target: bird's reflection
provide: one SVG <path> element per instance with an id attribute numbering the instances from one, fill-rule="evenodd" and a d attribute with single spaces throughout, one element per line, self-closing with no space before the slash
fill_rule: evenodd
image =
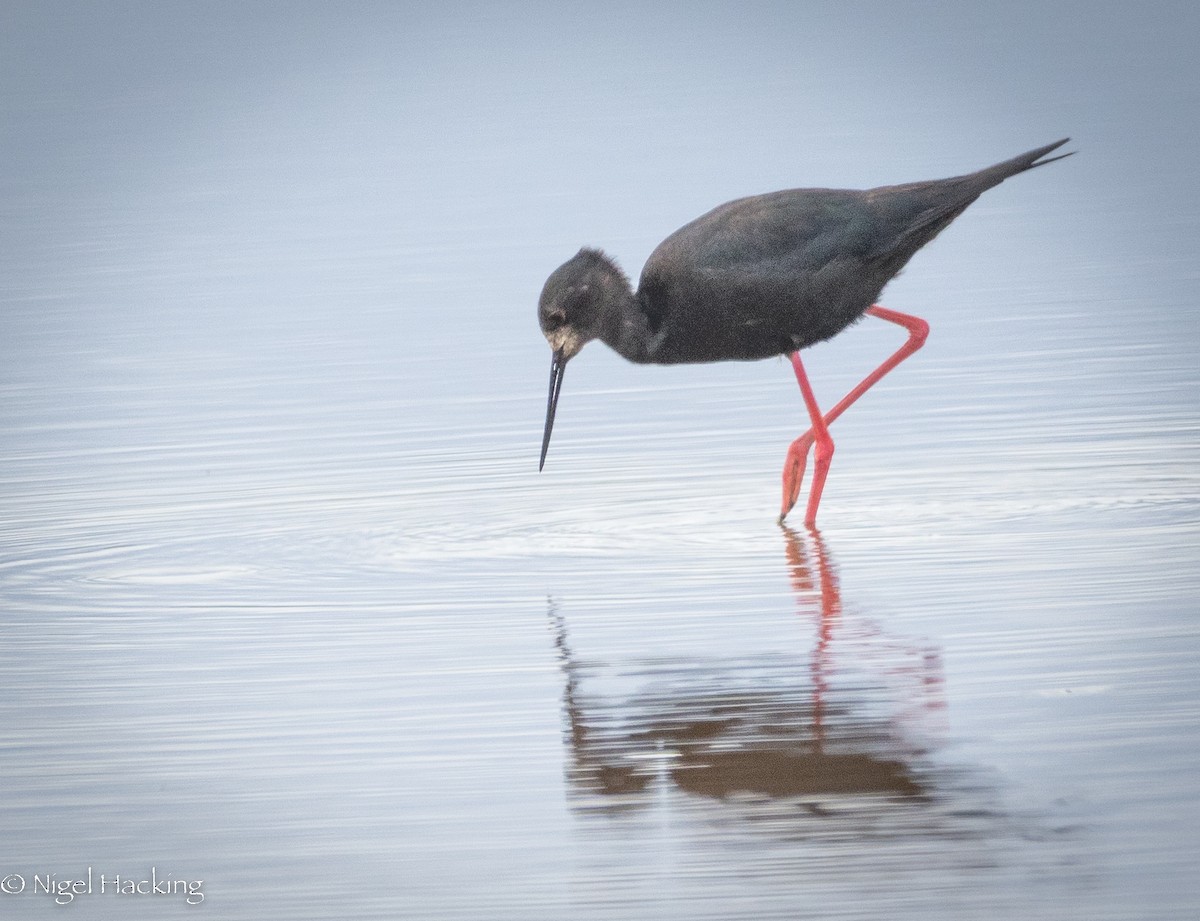
<path id="1" fill-rule="evenodd" d="M 866 803 L 918 804 L 930 800 L 936 782 L 924 763 L 939 734 L 942 687 L 941 659 L 935 649 L 885 634 L 863 617 L 844 617 L 836 572 L 827 548 L 815 531 L 802 535 L 785 528 L 786 560 L 800 615 L 815 627 L 815 642 L 809 630 L 797 630 L 796 652 L 707 661 L 660 659 L 613 664 L 591 662 L 571 648 L 566 619 L 551 603 L 550 611 L 564 676 L 569 789 L 577 808 L 610 810 L 636 808 L 649 800 L 650 790 L 669 789 L 721 801 L 789 803 L 811 813 Z"/>

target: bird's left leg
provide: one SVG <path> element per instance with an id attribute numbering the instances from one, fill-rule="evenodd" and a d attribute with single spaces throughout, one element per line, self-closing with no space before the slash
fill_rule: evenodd
<path id="1" fill-rule="evenodd" d="M 909 331 L 909 338 L 902 346 L 854 388 L 821 419 L 821 427 L 828 439 L 828 426 L 873 385 L 924 344 L 929 331 L 929 324 L 921 318 L 874 305 L 866 313 L 902 326 Z M 797 501 L 809 450 L 816 441 L 818 458 L 821 451 L 818 427 L 814 421 L 813 427 L 793 442 L 789 449 L 784 471 L 783 503 L 779 521 L 783 520 Z M 814 469 L 814 477 L 805 524 L 811 528 L 815 526 L 815 515 L 825 477 L 823 472 L 818 483 L 818 471 Z M 792 354 L 792 359 L 811 417 L 815 400 L 810 403 L 811 388 L 799 362 L 798 354 Z M 832 441 L 828 453 L 832 453 Z M 826 460 L 825 474 L 829 465 Z"/>
<path id="2" fill-rule="evenodd" d="M 813 426 L 802 438 L 809 437 L 809 444 L 815 444 L 813 477 L 805 520 L 805 527 L 815 529 L 815 518 L 824 484 L 834 451 L 834 444 L 828 430 L 826 417 L 822 415 L 798 352 L 790 356 L 801 392 Z M 784 505 L 779 519 L 781 523 L 796 501 L 803 475 L 807 454 L 807 445 L 798 457 L 798 464 L 793 459 L 793 453 L 798 443 L 793 443 L 784 471 Z M 831 412 L 829 422 L 834 417 Z M 789 481 L 789 473 L 794 475 Z"/>

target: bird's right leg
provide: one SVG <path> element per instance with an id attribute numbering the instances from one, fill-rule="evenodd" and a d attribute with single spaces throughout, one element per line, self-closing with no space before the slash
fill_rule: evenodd
<path id="1" fill-rule="evenodd" d="M 817 466 L 821 466 L 821 453 L 832 454 L 832 442 L 829 438 L 827 427 L 872 386 L 925 343 L 929 330 L 929 324 L 921 318 L 874 305 L 866 313 L 904 327 L 909 331 L 909 338 L 901 347 L 856 386 L 823 417 L 812 415 L 815 401 L 810 402 L 811 388 L 805 393 L 807 382 L 796 352 L 791 356 L 814 425 L 790 445 L 783 473 L 783 501 L 780 518 L 781 523 L 797 501 L 807 461 L 807 456 L 814 443 L 829 440 L 827 452 L 818 451 Z M 815 514 L 828 465 L 827 459 L 824 470 L 816 470 L 805 524 L 811 528 L 815 526 Z"/>
<path id="2" fill-rule="evenodd" d="M 805 527 L 815 530 L 815 517 L 834 450 L 834 444 L 806 374 L 798 352 L 790 356 L 808 413 L 813 426 L 806 434 L 810 444 L 815 443 L 814 471 L 805 519 Z M 793 483 L 788 482 L 788 472 L 793 468 L 791 448 L 784 470 L 784 505 L 779 520 L 781 524 L 798 496 L 807 451 L 806 447 L 799 464 Z"/>

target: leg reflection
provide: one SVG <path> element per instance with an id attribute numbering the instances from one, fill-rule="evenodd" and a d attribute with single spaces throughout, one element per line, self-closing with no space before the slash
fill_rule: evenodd
<path id="1" fill-rule="evenodd" d="M 918 763 L 934 744 L 911 714 L 925 711 L 942 690 L 938 652 L 884 632 L 864 616 L 846 616 L 832 555 L 819 535 L 783 529 L 787 570 L 799 614 L 811 622 L 815 631 L 805 654 L 783 651 L 768 637 L 761 652 L 683 659 L 663 653 L 606 661 L 585 658 L 569 643 L 567 619 L 551 602 L 550 617 L 564 677 L 565 740 L 569 746 L 568 780 L 576 807 L 592 809 L 635 808 L 647 802 L 646 791 L 668 786 L 685 793 L 719 799 L 751 796 L 802 801 L 816 812 L 828 797 L 880 797 L 919 802 L 931 794 Z"/>

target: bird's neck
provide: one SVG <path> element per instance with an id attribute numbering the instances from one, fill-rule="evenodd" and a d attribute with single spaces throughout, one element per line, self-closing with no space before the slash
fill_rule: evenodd
<path id="1" fill-rule="evenodd" d="M 649 328 L 648 319 L 634 293 L 626 282 L 621 291 L 611 293 L 605 302 L 605 310 L 600 323 L 599 338 L 625 359 L 637 363 L 649 362 L 655 336 Z"/>
<path id="2" fill-rule="evenodd" d="M 612 259 L 599 250 L 590 250 L 594 269 L 587 275 L 587 285 L 596 287 L 591 296 L 592 309 L 586 329 L 581 330 L 587 339 L 598 338 L 627 360 L 639 363 L 651 361 L 656 339 L 647 315 L 627 276 Z"/>

